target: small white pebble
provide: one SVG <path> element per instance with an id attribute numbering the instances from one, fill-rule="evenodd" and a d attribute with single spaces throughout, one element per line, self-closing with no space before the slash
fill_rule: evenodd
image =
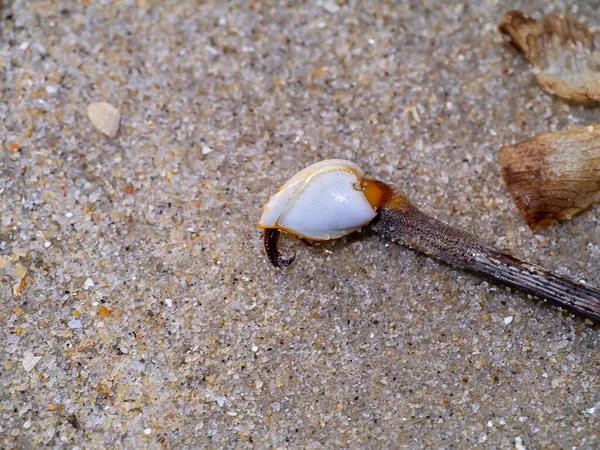
<path id="1" fill-rule="evenodd" d="M 168 307 L 172 307 L 173 303 L 172 299 L 168 298 L 164 300 L 166 301 L 165 302 Z"/>
<path id="2" fill-rule="evenodd" d="M 424 150 L 424 144 L 423 140 L 419 137 L 415 142 L 414 144 L 414 148 L 418 151 L 420 151 Z"/>
<path id="3" fill-rule="evenodd" d="M 226 414 L 233 417 L 237 416 L 237 412 L 233 411 L 227 411 Z"/>
<path id="4" fill-rule="evenodd" d="M 422 122 L 421 121 L 420 116 L 417 110 L 418 109 L 414 107 L 410 107 L 409 110 L 414 120 L 418 123 Z"/>
<path id="5" fill-rule="evenodd" d="M 45 55 L 48 53 L 46 48 L 40 43 L 36 42 L 35 42 L 30 46 L 32 51 L 34 51 L 40 55 Z"/>
<path id="6" fill-rule="evenodd" d="M 201 151 L 203 155 L 206 155 L 212 153 L 214 150 L 210 147 L 206 145 L 203 145 Z"/>
<path id="7" fill-rule="evenodd" d="M 39 356 L 34 356 L 34 354 L 30 351 L 26 351 L 22 360 L 22 364 L 26 372 L 30 372 L 41 359 L 43 357 Z"/>
<path id="8" fill-rule="evenodd" d="M 153 432 L 152 431 L 151 428 L 147 428 L 145 429 L 144 430 L 144 434 L 149 435 Z"/>
<path id="9" fill-rule="evenodd" d="M 504 318 L 504 324 L 506 325 L 510 324 L 513 320 L 513 316 L 508 316 Z"/>
<path id="10" fill-rule="evenodd" d="M 589 409 L 588 408 L 587 413 L 588 413 L 592 415 L 595 413 L 596 408 L 594 407 L 593 407 Z"/>
<path id="11" fill-rule="evenodd" d="M 65 212 L 65 217 L 70 218 L 71 218 L 73 217 L 73 213 L 71 212 L 67 212 L 66 214 Z"/>
<path id="12" fill-rule="evenodd" d="M 209 45 L 206 45 L 205 48 L 205 50 L 209 53 L 213 55 L 218 55 L 221 53 L 217 49 Z"/>
<path id="13" fill-rule="evenodd" d="M 255 352 L 257 352 L 259 348 L 257 347 L 259 346 L 253 345 L 252 347 L 252 351 Z"/>
<path id="14" fill-rule="evenodd" d="M 516 437 L 515 440 L 515 446 L 516 450 L 526 450 L 526 448 L 523 444 L 522 438 L 520 437 Z"/>
<path id="15" fill-rule="evenodd" d="M 331 14 L 336 14 L 339 10 L 340 8 L 336 2 L 327 0 L 328 1 L 323 2 L 322 6 L 325 11 Z"/>
<path id="16" fill-rule="evenodd" d="M 58 91 L 58 87 L 55 85 L 47 85 L 45 88 L 46 92 L 49 94 L 53 94 L 57 92 Z"/>
<path id="17" fill-rule="evenodd" d="M 25 51 L 23 50 L 27 50 L 29 46 L 29 42 L 24 42 L 19 45 L 19 49 Z"/>
<path id="18" fill-rule="evenodd" d="M 590 125 L 590 126 L 587 127 L 588 132 L 593 133 L 594 131 L 594 127 Z"/>
<path id="19" fill-rule="evenodd" d="M 84 284 L 84 288 L 87 289 L 94 287 L 95 285 L 94 281 L 92 280 L 93 279 L 88 277 L 85 281 Z"/>
<path id="20" fill-rule="evenodd" d="M 491 135 L 493 136 L 497 136 L 497 132 L 495 130 L 491 129 L 490 132 Z"/>
<path id="21" fill-rule="evenodd" d="M 46 248 L 48 248 L 53 244 L 50 241 L 46 241 L 44 244 L 45 249 Z"/>
<path id="22" fill-rule="evenodd" d="M 70 320 L 68 323 L 69 328 L 76 329 L 82 328 L 82 324 L 81 320 L 72 319 L 74 320 Z"/>
<path id="23" fill-rule="evenodd" d="M 488 421 L 487 426 L 489 427 L 493 427 L 493 423 L 490 419 L 490 421 Z"/>
<path id="24" fill-rule="evenodd" d="M 27 429 L 31 428 L 32 424 L 31 421 L 27 420 L 25 423 L 24 421 L 23 428 L 27 430 Z"/>
<path id="25" fill-rule="evenodd" d="M 560 386 L 564 385 L 567 380 L 567 377 L 564 375 L 562 375 L 555 378 L 551 381 L 551 384 L 553 388 L 556 388 Z"/>
<path id="26" fill-rule="evenodd" d="M 120 118 L 120 112 L 112 105 L 106 102 L 96 102 L 88 105 L 87 110 L 88 117 L 94 126 L 100 131 L 110 137 L 114 138 L 117 134 L 119 128 Z"/>

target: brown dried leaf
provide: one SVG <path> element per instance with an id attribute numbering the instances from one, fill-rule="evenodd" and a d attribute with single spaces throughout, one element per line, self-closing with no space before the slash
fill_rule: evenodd
<path id="1" fill-rule="evenodd" d="M 575 214 L 586 209 L 594 203 L 600 201 L 600 124 L 593 126 L 559 132 L 542 134 L 513 145 L 500 148 L 498 156 L 503 177 L 521 212 L 532 230 Z"/>
<path id="2" fill-rule="evenodd" d="M 562 18 L 555 14 L 546 15 L 539 21 L 529 18 L 519 11 L 509 11 L 499 26 L 500 31 L 510 36 L 513 43 L 531 63 L 539 83 L 548 91 L 568 101 L 583 103 L 600 101 L 600 36 L 591 32 L 583 25 L 568 17 Z"/>

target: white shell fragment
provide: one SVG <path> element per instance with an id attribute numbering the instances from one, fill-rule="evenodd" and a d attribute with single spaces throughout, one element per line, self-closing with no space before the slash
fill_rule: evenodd
<path id="1" fill-rule="evenodd" d="M 375 208 L 368 201 L 360 185 L 363 175 L 359 167 L 350 161 L 340 160 L 326 160 L 312 165 L 299 172 L 283 185 L 265 206 L 258 227 L 263 228 L 277 228 L 310 240 L 323 240 L 336 239 L 358 230 L 372 220 L 376 214 Z"/>
<path id="2" fill-rule="evenodd" d="M 26 372 L 30 372 L 37 364 L 42 358 L 41 356 L 36 356 L 30 351 L 26 351 L 22 360 L 22 365 Z"/>
<path id="3" fill-rule="evenodd" d="M 87 108 L 87 115 L 94 126 L 103 133 L 112 138 L 116 136 L 119 128 L 120 118 L 120 112 L 112 105 L 106 102 L 95 102 L 89 104 Z"/>

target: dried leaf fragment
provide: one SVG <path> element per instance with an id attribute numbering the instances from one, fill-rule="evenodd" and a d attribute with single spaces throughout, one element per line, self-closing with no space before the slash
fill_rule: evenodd
<path id="1" fill-rule="evenodd" d="M 116 137 L 119 128 L 120 118 L 120 112 L 112 105 L 106 102 L 96 102 L 94 103 L 90 103 L 87 108 L 87 113 L 88 117 L 94 126 L 100 131 L 110 137 Z"/>
<path id="2" fill-rule="evenodd" d="M 588 208 L 594 203 L 600 201 L 600 124 L 593 126 L 559 132 L 542 134 L 513 145 L 500 148 L 498 156 L 502 174 L 519 210 L 524 216 L 530 228 L 534 230 L 577 213 Z"/>
<path id="3" fill-rule="evenodd" d="M 555 14 L 546 15 L 539 21 L 530 18 L 519 11 L 509 11 L 499 26 L 501 32 L 509 35 L 513 43 L 532 65 L 538 82 L 548 91 L 568 101 L 580 103 L 600 102 L 600 37 L 572 18 L 566 17 L 562 18 Z"/>

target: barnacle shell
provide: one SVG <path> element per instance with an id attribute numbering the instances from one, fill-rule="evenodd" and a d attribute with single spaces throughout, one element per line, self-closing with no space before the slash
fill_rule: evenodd
<path id="1" fill-rule="evenodd" d="M 259 227 L 265 229 L 273 228 L 283 230 L 300 237 L 312 240 L 326 240 L 339 238 L 359 229 L 371 221 L 376 215 L 375 207 L 370 203 L 362 187 L 363 173 L 357 165 L 349 161 L 341 160 L 325 160 L 312 165 L 299 172 L 286 182 L 268 202 L 258 223 Z"/>
<path id="2" fill-rule="evenodd" d="M 599 37 L 570 17 L 562 18 L 555 14 L 546 15 L 539 21 L 530 18 L 518 11 L 509 11 L 499 26 L 500 31 L 510 36 L 513 44 L 519 49 L 532 65 L 539 83 L 548 91 L 568 101 L 582 103 L 600 101 L 600 58 Z"/>
<path id="3" fill-rule="evenodd" d="M 87 108 L 87 113 L 88 117 L 94 126 L 100 131 L 110 137 L 116 137 L 119 128 L 120 116 L 120 112 L 112 105 L 106 102 L 96 102 L 94 103 L 90 103 Z"/>
<path id="4" fill-rule="evenodd" d="M 498 157 L 504 179 L 518 207 L 532 230 L 572 215 L 586 209 L 594 203 L 600 201 L 600 123 L 599 125 L 559 132 L 542 134 L 513 145 L 500 148 Z"/>

